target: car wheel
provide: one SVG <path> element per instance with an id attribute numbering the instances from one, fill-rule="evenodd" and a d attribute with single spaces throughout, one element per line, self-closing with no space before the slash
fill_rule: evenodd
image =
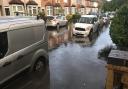
<path id="1" fill-rule="evenodd" d="M 91 37 L 93 34 L 93 29 L 91 29 L 88 36 Z"/>

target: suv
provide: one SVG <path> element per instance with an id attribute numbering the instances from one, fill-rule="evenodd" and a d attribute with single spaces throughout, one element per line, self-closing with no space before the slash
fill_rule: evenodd
<path id="1" fill-rule="evenodd" d="M 47 19 L 46 26 L 49 27 L 56 27 L 57 29 L 57 31 L 60 27 L 61 26 L 66 26 L 67 25 L 67 21 L 65 16 L 48 16 L 46 17 Z"/>
<path id="2" fill-rule="evenodd" d="M 99 24 L 98 20 L 97 22 L 98 19 L 96 15 L 82 15 L 78 22 L 79 23 L 76 23 L 74 28 L 73 31 L 73 35 L 82 36 L 86 37 L 87 36 L 93 32 L 96 32 L 98 28 Z"/>
<path id="3" fill-rule="evenodd" d="M 48 47 L 47 36 L 47 32 L 45 28 L 45 25 L 43 20 L 39 20 L 28 18 L 21 18 L 9 17 L 7 18 L 0 18 L 0 85 L 11 78 L 23 71 L 23 70 L 28 69 L 31 71 L 33 71 L 33 73 L 38 72 L 43 69 L 44 66 L 48 65 Z"/>

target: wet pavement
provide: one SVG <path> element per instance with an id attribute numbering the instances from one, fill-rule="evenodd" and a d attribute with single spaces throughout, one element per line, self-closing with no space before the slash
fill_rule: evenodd
<path id="1" fill-rule="evenodd" d="M 20 75 L 14 80 L 10 82 L 9 83 L 4 89 L 104 89 L 105 85 L 106 74 L 106 70 L 105 65 L 106 67 L 106 61 L 99 59 L 98 58 L 98 51 L 103 48 L 107 46 L 112 44 L 111 37 L 110 39 L 109 33 L 109 29 L 108 27 L 104 27 L 102 30 L 97 33 L 93 34 L 93 36 L 84 38 L 80 37 L 72 37 L 72 39 L 69 39 L 69 31 L 64 27 L 62 27 L 58 33 L 56 30 L 57 29 L 48 29 L 49 33 L 49 66 L 44 73 L 41 74 L 38 78 L 34 76 L 32 76 L 26 73 L 24 73 Z"/>
<path id="2" fill-rule="evenodd" d="M 67 43 L 62 44 L 61 46 L 54 50 L 49 53 L 50 65 L 51 84 L 51 89 L 103 89 L 105 88 L 106 70 L 105 65 L 106 67 L 106 62 L 103 60 L 98 59 L 98 51 L 103 48 L 107 46 L 112 44 L 111 37 L 110 39 L 109 32 L 109 28 L 104 27 L 101 32 L 95 34 L 91 37 L 90 38 L 86 37 L 86 38 L 77 37 L 73 37 L 72 41 L 70 41 Z"/>

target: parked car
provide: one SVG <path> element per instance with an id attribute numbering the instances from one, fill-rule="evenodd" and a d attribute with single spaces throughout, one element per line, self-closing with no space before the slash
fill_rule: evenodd
<path id="1" fill-rule="evenodd" d="M 103 13 L 102 16 L 103 21 L 105 25 L 110 23 L 109 22 L 109 20 L 110 22 L 109 17 L 107 13 Z"/>
<path id="2" fill-rule="evenodd" d="M 67 25 L 67 21 L 65 16 L 47 16 L 46 19 L 47 17 L 46 26 L 49 27 L 56 27 L 58 30 L 60 27 L 61 26 L 66 26 Z"/>
<path id="3" fill-rule="evenodd" d="M 87 36 L 92 33 L 97 31 L 99 24 L 98 19 L 96 15 L 82 15 L 78 22 L 78 23 L 75 24 L 73 31 L 73 35 L 82 36 L 86 37 Z"/>
<path id="4" fill-rule="evenodd" d="M 48 48 L 47 33 L 44 22 L 43 20 L 38 20 L 29 18 L 13 18 L 10 17 L 3 19 L 2 17 L 2 21 L 0 18 L 0 85 L 23 71 L 27 69 L 33 73 L 37 73 L 44 69 L 48 64 Z"/>

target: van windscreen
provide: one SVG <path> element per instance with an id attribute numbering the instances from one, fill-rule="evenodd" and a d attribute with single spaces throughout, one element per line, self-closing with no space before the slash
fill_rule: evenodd
<path id="1" fill-rule="evenodd" d="M 6 54 L 8 50 L 8 45 L 7 32 L 1 32 L 0 35 L 0 58 L 3 58 Z"/>

